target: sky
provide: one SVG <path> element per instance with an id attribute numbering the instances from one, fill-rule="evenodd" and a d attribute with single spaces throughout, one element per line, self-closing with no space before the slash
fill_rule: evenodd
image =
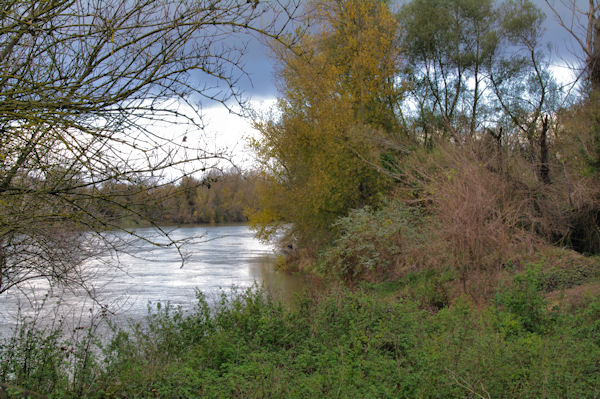
<path id="1" fill-rule="evenodd" d="M 550 55 L 552 65 L 559 67 L 568 64 L 576 64 L 581 56 L 581 49 L 574 38 L 560 25 L 558 17 L 547 4 L 545 0 L 533 0 L 534 4 L 545 13 L 546 17 L 544 24 L 544 34 L 543 41 L 551 46 L 551 51 Z M 574 32 L 581 38 L 585 38 L 585 28 L 584 24 L 588 22 L 580 17 L 579 20 L 573 18 L 573 14 L 571 9 L 565 5 L 572 1 L 572 0 L 549 0 L 550 5 L 555 9 L 564 22 L 572 26 Z M 576 6 L 580 9 L 587 9 L 588 5 L 588 0 L 573 0 Z M 563 78 L 568 80 L 568 75 Z M 558 80 L 563 77 L 557 76 Z"/>
<path id="2" fill-rule="evenodd" d="M 276 97 L 277 93 L 274 76 L 274 60 L 268 48 L 256 38 L 248 42 L 249 48 L 244 60 L 246 65 L 246 69 L 251 79 L 243 81 L 241 87 L 247 95 L 260 99 Z M 563 60 L 573 60 L 574 54 L 580 54 L 575 41 L 559 24 L 545 0 L 533 0 L 534 4 L 546 14 L 543 41 L 549 44 L 552 48 L 553 64 L 561 64 Z M 566 21 L 570 21 L 570 10 L 563 4 L 572 0 L 548 0 Z M 578 7 L 587 8 L 588 0 L 574 0 Z"/>
<path id="3" fill-rule="evenodd" d="M 205 122 L 206 124 L 205 135 L 214 144 L 214 148 L 229 148 L 234 155 L 233 159 L 235 164 L 242 167 L 252 166 L 253 161 L 253 155 L 251 150 L 245 145 L 247 137 L 256 137 L 257 133 L 251 126 L 250 121 L 230 113 L 221 105 L 209 104 L 204 107 Z M 275 104 L 277 95 L 275 72 L 275 61 L 266 45 L 256 38 L 250 38 L 247 42 L 247 52 L 244 58 L 245 69 L 248 74 L 248 79 L 242 79 L 240 86 L 246 98 L 250 99 L 250 104 L 261 111 L 266 111 Z M 557 18 L 544 0 L 533 0 L 534 4 L 545 13 L 543 42 L 549 46 L 549 51 L 551 68 L 557 79 L 564 84 L 573 80 L 574 73 L 569 66 L 576 64 L 581 51 L 576 42 L 560 25 Z M 572 21 L 571 14 L 565 3 L 572 0 L 548 0 L 565 21 Z M 588 0 L 574 0 L 577 6 L 581 8 L 587 8 Z M 575 30 L 585 37 L 581 28 L 575 25 Z"/>

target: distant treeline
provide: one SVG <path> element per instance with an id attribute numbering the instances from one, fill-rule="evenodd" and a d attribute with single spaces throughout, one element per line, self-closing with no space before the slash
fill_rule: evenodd
<path id="1" fill-rule="evenodd" d="M 185 176 L 177 181 L 161 185 L 148 181 L 141 181 L 137 184 L 125 183 L 109 183 L 99 189 L 101 197 L 114 199 L 109 203 L 102 200 L 99 211 L 117 225 L 143 225 L 152 223 L 162 225 L 178 224 L 235 223 L 248 222 L 247 214 L 257 208 L 255 186 L 259 176 L 255 173 L 231 170 L 229 171 L 212 171 L 200 178 Z"/>

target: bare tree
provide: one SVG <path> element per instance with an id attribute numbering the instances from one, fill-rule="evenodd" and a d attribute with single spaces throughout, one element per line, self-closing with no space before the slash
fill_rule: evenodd
<path id="1" fill-rule="evenodd" d="M 207 167 L 206 162 L 224 155 L 207 151 L 202 139 L 201 103 L 214 100 L 230 108 L 245 103 L 238 83 L 247 77 L 243 65 L 244 46 L 243 35 L 258 35 L 280 41 L 298 5 L 295 1 L 198 0 L 192 1 L 166 0 L 6 0 L 0 7 L 0 293 L 31 279 L 42 277 L 54 282 L 73 283 L 82 261 L 96 252 L 97 240 L 105 229 L 120 227 L 118 221 L 111 219 L 109 209 L 116 206 L 139 213 L 117 194 L 108 196 L 101 186 L 118 181 L 131 185 L 150 178 L 159 183 L 165 171 L 175 166 L 188 165 L 187 170 Z"/>
<path id="2" fill-rule="evenodd" d="M 596 0 L 588 0 L 586 5 L 582 7 L 582 2 L 574 0 L 561 0 L 562 5 L 566 7 L 570 11 L 569 15 L 565 15 L 560 12 L 550 0 L 546 0 L 546 3 L 551 10 L 561 26 L 573 37 L 583 54 L 584 64 L 582 71 L 588 82 L 592 91 L 595 92 L 600 92 L 600 3 Z"/>

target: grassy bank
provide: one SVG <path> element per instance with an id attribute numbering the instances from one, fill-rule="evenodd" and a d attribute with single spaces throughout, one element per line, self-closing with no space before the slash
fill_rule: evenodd
<path id="1" fill-rule="evenodd" d="M 125 330 L 115 329 L 111 340 L 102 346 L 99 337 L 84 334 L 78 342 L 66 342 L 56 333 L 24 328 L 16 338 L 1 343 L 0 381 L 9 397 L 194 397 L 242 398 L 275 397 L 340 397 L 515 398 L 519 397 L 574 398 L 597 397 L 600 393 L 600 297 L 584 287 L 594 287 L 594 277 L 576 286 L 586 299 L 575 303 L 565 298 L 573 287 L 547 293 L 548 276 L 537 267 L 529 267 L 498 291 L 489 305 L 475 306 L 466 296 L 438 309 L 423 306 L 436 283 L 428 274 L 408 275 L 396 281 L 379 284 L 362 284 L 354 289 L 332 288 L 325 293 L 302 295 L 293 305 L 283 307 L 256 289 L 222 296 L 216 307 L 210 307 L 202 295 L 193 313 L 184 315 L 165 305 L 152 310 L 147 323 Z"/>

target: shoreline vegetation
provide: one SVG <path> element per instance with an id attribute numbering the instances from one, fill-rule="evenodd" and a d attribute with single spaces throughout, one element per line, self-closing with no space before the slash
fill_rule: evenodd
<path id="1" fill-rule="evenodd" d="M 164 303 L 149 310 L 147 321 L 124 328 L 111 322 L 109 314 L 96 320 L 110 326 L 111 336 L 97 336 L 97 324 L 74 329 L 72 337 L 22 321 L 13 337 L 0 342 L 0 399 L 4 397 L 322 398 L 596 398 L 600 396 L 600 29 L 600 4 L 591 0 L 589 10 L 579 10 L 574 2 L 565 2 L 587 30 L 582 40 L 580 83 L 568 89 L 557 82 L 551 72 L 551 55 L 542 40 L 544 13 L 530 1 L 454 0 L 410 0 L 398 7 L 380 0 L 315 0 L 295 22 L 302 26 L 288 43 L 278 36 L 269 44 L 278 67 L 279 99 L 273 111 L 253 121 L 260 135 L 251 142 L 259 160 L 255 172 L 209 172 L 201 179 L 187 176 L 164 185 L 115 161 L 97 162 L 105 144 L 82 146 L 84 152 L 95 150 L 93 159 L 85 164 L 64 149 L 65 138 L 41 140 L 33 127 L 30 140 L 23 145 L 19 121 L 3 123 L 13 136 L 0 151 L 4 191 L 0 191 L 2 225 L 7 233 L 0 237 L 0 278 L 16 277 L 14 286 L 34 272 L 54 282 L 69 282 L 90 245 L 81 240 L 77 253 L 67 227 L 101 229 L 125 225 L 248 222 L 260 239 L 276 241 L 281 251 L 276 268 L 311 275 L 321 283 L 311 285 L 289 305 L 277 302 L 259 288 L 224 293 L 213 308 L 199 292 L 195 311 L 186 315 Z M 240 1 L 244 16 L 275 2 Z M 74 118 L 97 139 L 97 118 Z M 12 147 L 27 150 L 13 160 L 2 151 Z M 38 34 L 26 20 L 21 35 Z M 106 116 L 115 110 L 112 102 L 102 102 Z M 206 6 L 206 21 L 212 21 L 213 3 Z M 55 125 L 25 118 L 34 127 Z M 88 184 L 86 166 L 98 182 Z M 54 168 L 41 164 L 45 158 L 57 162 Z M 96 165 L 107 166 L 98 179 Z M 125 125 L 125 116 L 110 133 Z M 98 37 L 114 40 L 102 30 Z M 53 37 L 52 13 L 48 40 Z M 24 208 L 34 216 L 24 220 Z"/>
<path id="2" fill-rule="evenodd" d="M 164 304 L 150 310 L 146 321 L 125 329 L 113 325 L 112 338 L 102 345 L 93 328 L 80 333 L 77 340 L 68 340 L 57 331 L 41 331 L 23 324 L 15 337 L 2 343 L 0 371 L 1 385 L 7 397 L 54 397 L 75 398 L 132 397 L 201 398 L 293 397 L 504 398 L 530 397 L 584 398 L 597 396 L 600 376 L 598 372 L 600 303 L 597 295 L 599 283 L 582 283 L 581 302 L 572 302 L 567 289 L 549 297 L 545 287 L 549 280 L 537 265 L 514 275 L 512 285 L 500 289 L 488 306 L 478 306 L 467 296 L 459 297 L 453 305 L 433 312 L 422 306 L 435 298 L 436 277 L 426 273 L 407 274 L 403 279 L 382 283 L 361 283 L 351 290 L 341 285 L 297 296 L 293 304 L 284 307 L 257 288 L 223 294 L 216 307 L 210 307 L 203 296 L 198 294 L 196 310 L 185 315 Z"/>
<path id="3" fill-rule="evenodd" d="M 185 176 L 176 181 L 157 185 L 150 181 L 146 182 L 142 180 L 137 184 L 105 184 L 97 194 L 101 197 L 114 198 L 112 206 L 104 204 L 98 205 L 98 210 L 111 224 L 121 227 L 146 227 L 153 226 L 247 223 L 249 210 L 257 208 L 256 184 L 258 177 L 255 172 L 243 172 L 234 169 L 227 171 L 210 171 L 201 178 Z"/>

